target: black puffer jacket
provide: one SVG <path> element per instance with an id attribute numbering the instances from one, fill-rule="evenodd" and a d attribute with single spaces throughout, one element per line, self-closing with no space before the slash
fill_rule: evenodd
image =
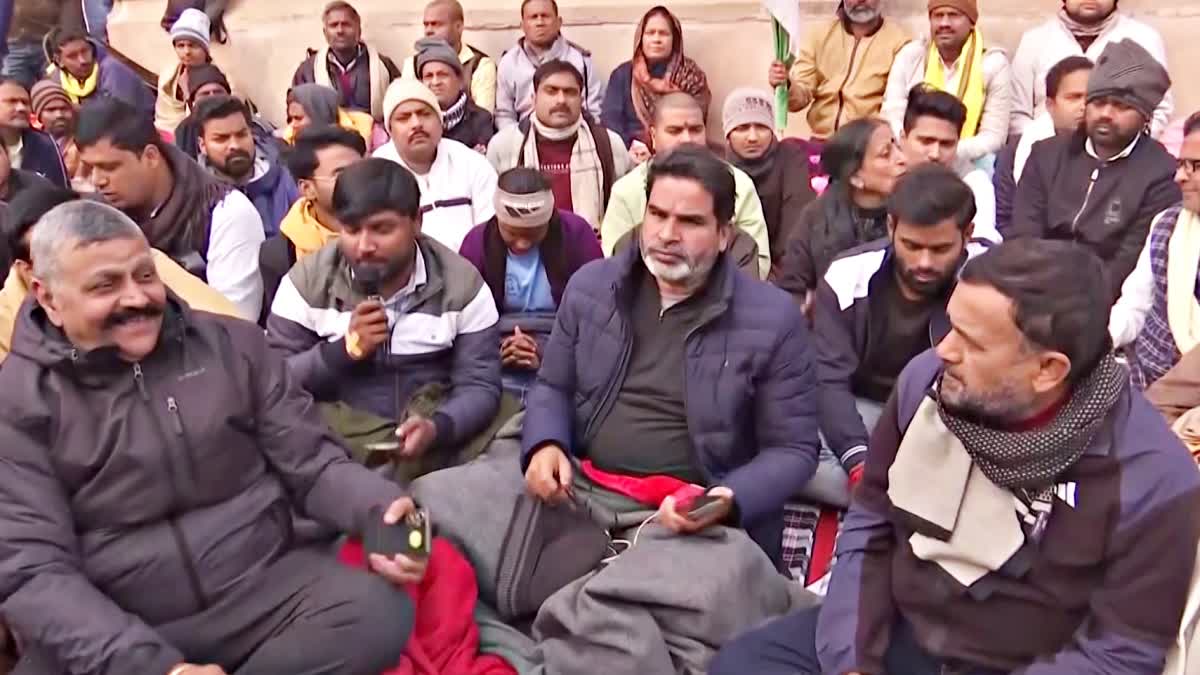
<path id="1" fill-rule="evenodd" d="M 154 631 L 152 627 L 195 614 L 231 593 L 244 593 L 256 574 L 292 547 L 294 511 L 346 531 L 359 531 L 369 509 L 400 497 L 399 488 L 352 462 L 321 423 L 310 398 L 290 382 L 284 363 L 267 349 L 263 333 L 255 324 L 192 311 L 173 299 L 158 349 L 140 364 L 123 362 L 109 349 L 78 353 L 30 300 L 21 308 L 12 353 L 0 369 L 0 567 L 0 612 L 19 635 L 52 654 L 66 671 L 110 674 L 165 673 L 184 657 Z"/>

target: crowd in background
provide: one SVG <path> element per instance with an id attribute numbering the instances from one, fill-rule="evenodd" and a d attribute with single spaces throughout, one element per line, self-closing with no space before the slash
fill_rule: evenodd
<path id="1" fill-rule="evenodd" d="M 362 15 L 345 0 L 330 1 L 320 14 L 325 44 L 304 51 L 286 94 L 286 122 L 276 127 L 212 59 L 212 44 L 229 39 L 225 1 L 170 0 L 162 25 L 175 57 L 152 73 L 106 44 L 107 1 L 18 1 L 0 9 L 6 39 L 0 89 L 0 519 L 0 618 L 19 673 L 702 673 L 1129 673 L 1200 673 L 1200 650 L 1189 649 L 1200 602 L 1191 597 L 1200 529 L 1200 114 L 1179 114 L 1162 36 L 1109 0 L 1063 0 L 1008 53 L 984 37 L 978 0 L 927 0 L 928 30 L 913 36 L 875 0 L 846 0 L 794 39 L 793 54 L 714 103 L 702 57 L 685 50 L 683 22 L 667 5 L 648 9 L 635 27 L 631 57 L 606 74 L 566 31 L 556 0 L 522 0 L 517 44 L 495 56 L 464 41 L 467 18 L 458 0 L 432 0 L 423 10 L 423 36 L 410 48 L 364 42 Z M 437 539 L 393 550 L 379 531 L 432 515 Z M 786 87 L 788 111 L 807 116 L 808 138 L 782 136 L 773 87 Z"/>

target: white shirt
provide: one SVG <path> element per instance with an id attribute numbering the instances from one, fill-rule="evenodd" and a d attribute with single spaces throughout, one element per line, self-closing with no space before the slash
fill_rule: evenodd
<path id="1" fill-rule="evenodd" d="M 1155 281 L 1151 261 L 1151 238 L 1163 214 L 1160 213 L 1153 219 L 1145 242 L 1134 269 L 1122 284 L 1120 297 L 1111 309 L 1108 327 L 1114 348 L 1118 348 L 1133 343 L 1141 332 L 1147 316 L 1153 307 Z"/>
<path id="2" fill-rule="evenodd" d="M 1168 69 L 1165 45 L 1161 35 L 1149 25 L 1122 14 L 1107 31 L 1096 38 L 1085 52 L 1076 39 L 1056 16 L 1023 34 L 1012 63 L 1012 91 L 1013 97 L 1011 134 L 1020 134 L 1031 121 L 1044 110 L 1046 77 L 1050 69 L 1063 59 L 1072 56 L 1085 56 L 1095 62 L 1109 43 L 1130 39 L 1146 49 L 1163 67 Z M 1152 135 L 1156 137 L 1169 125 L 1173 108 L 1173 94 L 1169 91 L 1154 112 L 1151 124 Z"/>
<path id="3" fill-rule="evenodd" d="M 477 225 L 488 222 L 495 214 L 493 202 L 497 184 L 497 174 L 485 156 L 456 141 L 444 138 L 438 144 L 436 157 L 430 171 L 425 175 L 418 174 L 405 164 L 394 143 L 387 143 L 376 150 L 372 156 L 396 162 L 414 174 L 421 190 L 422 232 L 457 252 L 468 232 Z M 445 204 L 451 200 L 464 203 Z"/>
<path id="4" fill-rule="evenodd" d="M 985 171 L 963 162 L 959 162 L 960 167 L 959 172 L 960 177 L 971 189 L 975 197 L 976 209 L 976 215 L 974 221 L 973 238 L 985 239 L 997 244 L 1002 242 L 1003 238 L 996 228 L 996 201 L 993 183 Z"/>
<path id="5" fill-rule="evenodd" d="M 259 269 L 259 251 L 265 238 L 261 217 L 248 198 L 238 190 L 231 190 L 223 200 L 216 205 L 212 211 L 208 250 L 206 256 L 207 281 L 210 286 L 224 295 L 237 306 L 243 318 L 257 322 L 260 313 L 263 293 L 263 285 Z"/>

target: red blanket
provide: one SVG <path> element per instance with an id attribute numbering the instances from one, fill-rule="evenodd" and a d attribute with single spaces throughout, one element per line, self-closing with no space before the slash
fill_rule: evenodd
<path id="1" fill-rule="evenodd" d="M 474 570 L 462 554 L 446 540 L 437 537 L 434 542 L 427 573 L 419 585 L 405 587 L 415 606 L 416 624 L 400 663 L 382 675 L 516 675 L 516 671 L 504 660 L 496 656 L 478 654 L 479 637 L 473 614 L 477 598 L 477 588 Z M 360 541 L 352 539 L 345 544 L 339 554 L 339 561 L 353 567 L 368 568 Z"/>

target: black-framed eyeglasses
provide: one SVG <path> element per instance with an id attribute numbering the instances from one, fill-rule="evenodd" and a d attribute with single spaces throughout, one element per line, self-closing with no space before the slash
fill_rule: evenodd
<path id="1" fill-rule="evenodd" d="M 1200 158 L 1180 158 L 1177 163 L 1177 167 L 1183 170 L 1186 175 L 1190 177 L 1200 172 Z"/>

